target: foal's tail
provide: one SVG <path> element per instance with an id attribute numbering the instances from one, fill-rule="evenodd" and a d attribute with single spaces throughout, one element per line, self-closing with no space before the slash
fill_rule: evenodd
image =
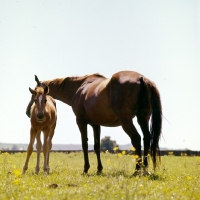
<path id="1" fill-rule="evenodd" d="M 151 146 L 151 154 L 153 162 L 154 168 L 156 167 L 157 163 L 156 157 L 159 156 L 159 160 L 160 162 L 160 158 L 159 141 L 161 133 L 162 125 L 162 108 L 160 96 L 159 92 L 154 83 L 149 80 L 145 78 L 143 80 L 147 90 L 148 96 L 151 106 L 152 111 L 151 118 L 150 133 L 152 137 Z"/>

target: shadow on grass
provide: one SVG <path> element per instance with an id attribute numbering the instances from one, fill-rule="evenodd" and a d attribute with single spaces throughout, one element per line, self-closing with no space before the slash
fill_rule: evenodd
<path id="1" fill-rule="evenodd" d="M 163 174 L 161 174 L 157 173 L 159 174 L 153 173 L 149 175 L 148 179 L 151 180 L 157 180 L 162 181 L 166 179 L 166 176 Z"/>
<path id="2" fill-rule="evenodd" d="M 100 172 L 102 173 L 92 172 L 93 173 L 84 174 L 84 176 L 91 177 L 95 177 L 95 176 L 111 178 L 121 177 L 121 176 L 125 178 L 133 178 L 133 179 L 137 177 L 137 178 L 140 177 L 140 178 L 145 177 L 149 180 L 156 180 L 154 181 L 158 180 L 161 181 L 166 180 L 166 178 L 165 174 L 161 173 L 163 174 L 157 173 L 152 173 L 148 175 L 143 175 L 145 174 L 141 173 L 137 175 L 134 174 L 130 175 L 125 172 L 125 170 L 116 170 L 112 172 Z"/>

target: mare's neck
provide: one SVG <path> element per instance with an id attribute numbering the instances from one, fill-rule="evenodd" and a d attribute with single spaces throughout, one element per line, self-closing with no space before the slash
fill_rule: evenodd
<path id="1" fill-rule="evenodd" d="M 67 104 L 70 106 L 71 106 L 71 102 L 74 95 L 78 89 L 84 81 L 84 79 L 79 79 L 67 77 L 68 78 L 60 78 L 48 81 L 44 81 L 44 83 L 48 85 L 49 89 L 49 91 L 48 95 L 52 96 L 55 99 L 62 101 L 62 102 Z"/>

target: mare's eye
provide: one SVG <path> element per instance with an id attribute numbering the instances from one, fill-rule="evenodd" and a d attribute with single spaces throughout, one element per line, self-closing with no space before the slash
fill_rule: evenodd
<path id="1" fill-rule="evenodd" d="M 44 102 L 46 105 L 47 100 L 45 98 Z"/>

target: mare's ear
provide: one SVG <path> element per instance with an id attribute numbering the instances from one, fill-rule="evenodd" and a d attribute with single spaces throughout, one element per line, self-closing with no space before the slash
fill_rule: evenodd
<path id="1" fill-rule="evenodd" d="M 36 95 L 36 91 L 32 89 L 29 87 L 29 92 L 30 90 L 31 94 Z"/>
<path id="2" fill-rule="evenodd" d="M 40 86 L 41 84 L 36 74 L 35 76 L 35 81 L 37 82 L 37 86 Z"/>
<path id="3" fill-rule="evenodd" d="M 49 88 L 46 84 L 44 88 L 44 93 L 47 94 L 49 93 Z"/>

